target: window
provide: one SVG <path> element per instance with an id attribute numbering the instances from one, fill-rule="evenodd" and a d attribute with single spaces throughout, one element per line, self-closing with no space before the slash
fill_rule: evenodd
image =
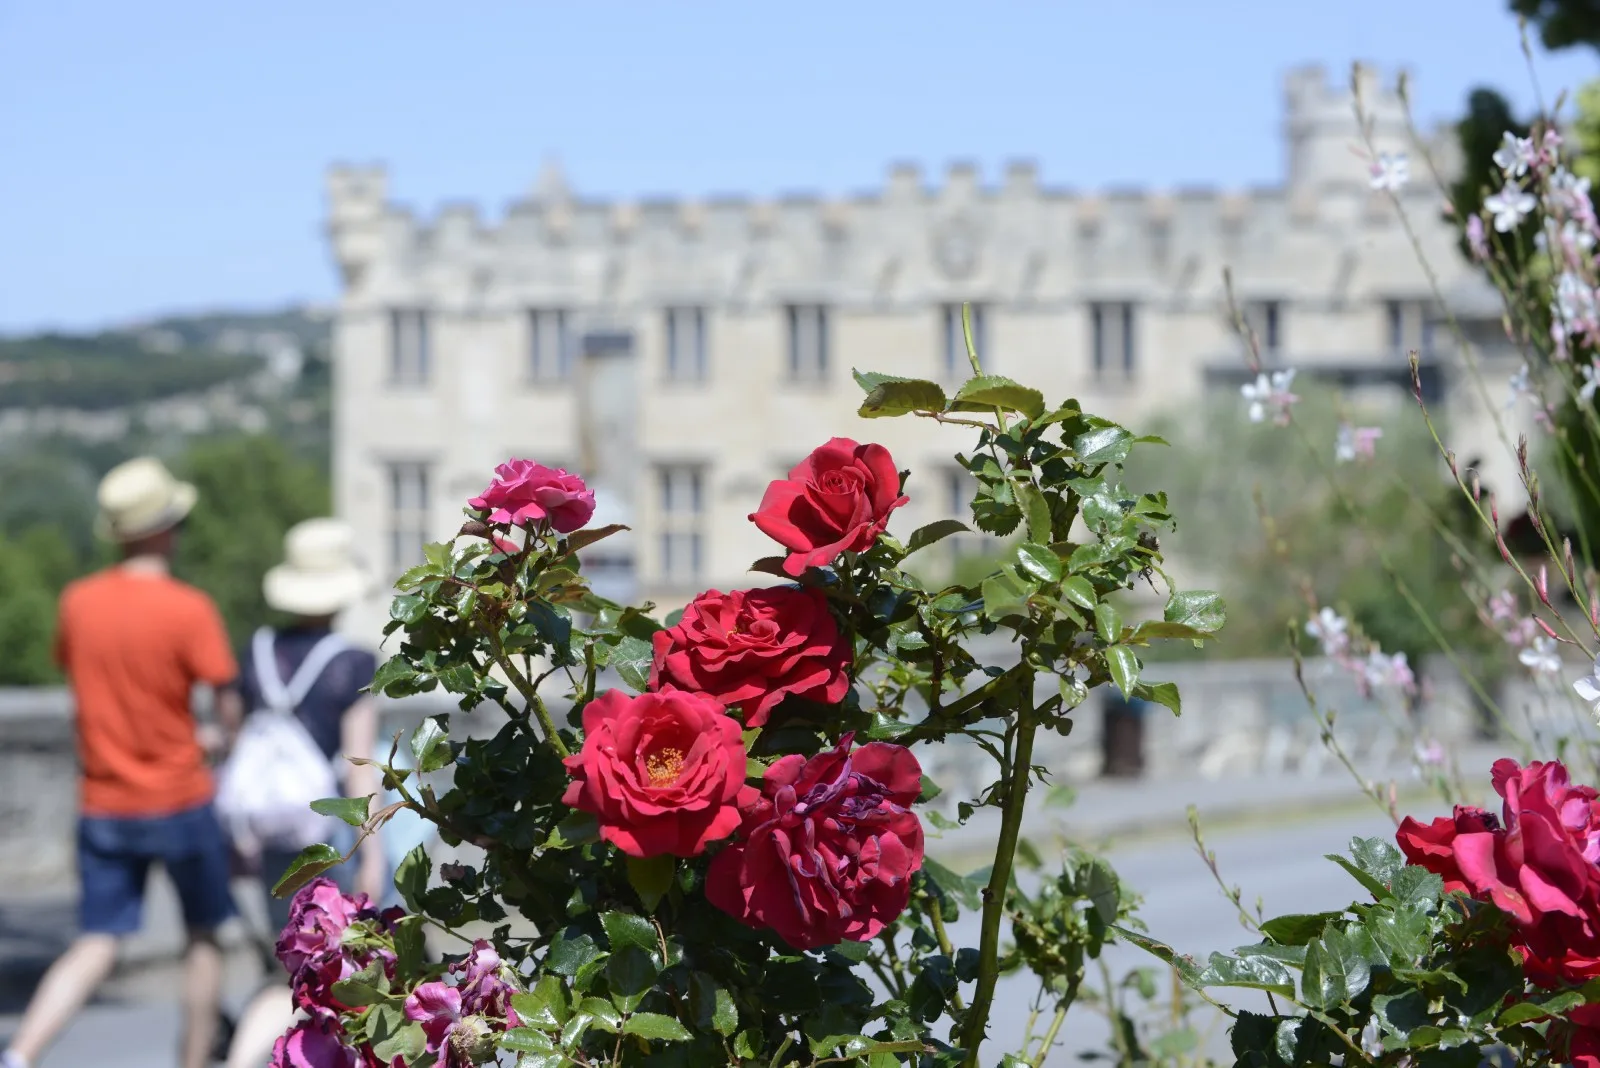
<path id="1" fill-rule="evenodd" d="M 704 505 L 704 473 L 702 467 L 689 465 L 675 465 L 660 468 L 658 472 L 660 511 L 660 576 L 670 583 L 687 585 L 698 581 L 702 570 Z"/>
<path id="2" fill-rule="evenodd" d="M 815 305 L 794 305 L 787 308 L 789 370 L 790 378 L 796 381 L 819 382 L 826 381 L 829 355 L 828 332 L 828 311 L 826 307 Z"/>
<path id="3" fill-rule="evenodd" d="M 534 381 L 563 381 L 569 376 L 571 350 L 568 313 L 563 309 L 535 309 L 528 312 L 529 342 L 528 356 L 530 379 Z"/>
<path id="4" fill-rule="evenodd" d="M 948 304 L 943 307 L 944 344 L 943 349 L 943 371 L 948 378 L 965 378 L 972 372 L 967 352 L 963 322 L 963 304 Z M 974 350 L 980 367 L 986 366 L 985 320 L 983 304 L 968 304 Z"/>
<path id="5" fill-rule="evenodd" d="M 392 309 L 389 316 L 390 382 L 397 385 L 423 385 L 428 381 L 431 363 L 429 320 L 426 311 L 414 309 Z"/>
<path id="6" fill-rule="evenodd" d="M 704 309 L 697 307 L 675 307 L 666 310 L 666 373 L 668 380 L 702 382 L 706 376 L 705 321 Z"/>
<path id="7" fill-rule="evenodd" d="M 1255 335 L 1260 357 L 1267 362 L 1276 362 L 1282 351 L 1282 317 L 1281 302 L 1273 300 L 1260 300 L 1247 303 L 1242 311 L 1246 322 Z"/>
<path id="8" fill-rule="evenodd" d="M 1120 365 L 1123 378 L 1133 378 L 1136 356 L 1134 322 L 1134 306 L 1130 303 L 1096 303 L 1091 306 L 1092 346 L 1093 370 L 1096 378 L 1103 377 L 1108 369 Z"/>
<path id="9" fill-rule="evenodd" d="M 423 560 L 423 547 L 427 541 L 429 498 L 429 468 L 425 463 L 391 463 L 388 468 L 388 526 L 391 566 L 397 571 L 413 566 Z"/>
<path id="10" fill-rule="evenodd" d="M 1386 304 L 1389 344 L 1392 353 L 1403 356 L 1414 350 L 1424 357 L 1431 355 L 1432 343 L 1432 322 L 1427 302 L 1418 300 L 1390 300 Z"/>

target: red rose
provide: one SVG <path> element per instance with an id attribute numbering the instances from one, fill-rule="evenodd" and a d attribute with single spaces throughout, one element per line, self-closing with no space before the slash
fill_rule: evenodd
<path id="1" fill-rule="evenodd" d="M 529 460 L 512 459 L 496 468 L 495 478 L 483 494 L 467 501 L 470 508 L 490 511 L 489 522 L 520 525 L 528 521 L 548 521 L 557 532 L 568 533 L 585 526 L 595 511 L 595 496 L 579 477 L 560 469 L 552 469 Z"/>
<path id="2" fill-rule="evenodd" d="M 583 707 L 584 744 L 580 752 L 564 760 L 573 780 L 562 797 L 565 805 L 594 814 L 600 822 L 600 836 L 634 857 L 698 855 L 712 842 L 728 836 L 740 825 L 739 796 L 754 801 L 756 791 L 745 786 L 746 756 L 739 726 L 712 697 L 677 691 L 631 696 L 613 689 Z"/>
<path id="3" fill-rule="evenodd" d="M 714 590 L 701 594 L 686 608 L 678 625 L 653 635 L 654 654 L 650 682 L 651 689 L 681 689 L 704 693 L 731 707 L 740 706 L 746 727 L 763 726 L 772 710 L 789 694 L 830 704 L 842 700 L 850 686 L 851 647 L 841 633 L 823 595 L 815 590 L 775 587 L 722 593 Z"/>
<path id="4" fill-rule="evenodd" d="M 790 550 L 783 570 L 797 577 L 808 567 L 829 564 L 845 551 L 868 551 L 885 528 L 891 511 L 909 502 L 900 492 L 900 478 L 892 458 L 884 446 L 835 437 L 817 449 L 790 472 L 788 479 L 771 482 L 757 511 L 749 517 L 759 529 Z"/>
<path id="5" fill-rule="evenodd" d="M 1456 805 L 1452 817 L 1440 817 L 1425 826 L 1408 815 L 1397 830 L 1397 839 L 1402 851 L 1410 863 L 1440 875 L 1444 879 L 1445 892 L 1464 891 L 1471 892 L 1454 859 L 1454 844 L 1459 835 L 1478 833 L 1491 833 L 1499 829 L 1499 820 L 1491 813 L 1475 807 Z"/>
<path id="6" fill-rule="evenodd" d="M 1397 834 L 1408 859 L 1445 877 L 1449 888 L 1463 888 L 1479 899 L 1490 901 L 1511 919 L 1528 978 L 1545 985 L 1582 981 L 1600 975 L 1600 807 L 1600 796 L 1592 787 L 1571 785 L 1566 768 L 1558 762 L 1535 762 L 1524 768 L 1508 758 L 1495 763 L 1491 780 L 1504 801 L 1501 822 L 1474 810 L 1458 809 L 1455 821 L 1437 820 L 1426 828 L 1408 819 Z"/>
<path id="7" fill-rule="evenodd" d="M 794 754 L 780 759 L 766 773 L 760 799 L 746 808 L 740 839 L 716 855 L 707 873 L 706 899 L 751 927 L 770 927 L 795 949 L 807 949 L 873 938 L 902 912 L 909 901 L 910 879 L 924 860 L 921 821 L 909 808 L 921 792 L 921 769 L 915 757 L 903 746 L 873 741 L 850 753 L 852 736 L 847 735 L 834 750 L 808 759 Z"/>

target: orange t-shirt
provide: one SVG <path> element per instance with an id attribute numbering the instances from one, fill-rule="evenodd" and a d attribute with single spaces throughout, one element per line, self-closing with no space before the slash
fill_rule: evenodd
<path id="1" fill-rule="evenodd" d="M 111 568 L 70 583 L 61 595 L 54 655 L 68 677 L 77 706 L 77 735 L 82 774 L 81 801 L 85 815 L 153 817 L 209 802 L 215 790 L 191 713 L 191 689 L 196 682 L 220 686 L 235 680 L 237 667 L 219 611 L 206 593 L 170 577 Z"/>

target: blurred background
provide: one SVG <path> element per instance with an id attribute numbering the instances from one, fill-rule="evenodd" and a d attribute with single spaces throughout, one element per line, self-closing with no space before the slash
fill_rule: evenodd
<path id="1" fill-rule="evenodd" d="M 1229 628 L 1203 660 L 1171 659 L 1146 673 L 1181 684 L 1186 715 L 1126 706 L 1085 709 L 1071 743 L 1046 756 L 1065 787 L 1036 833 L 1115 843 L 1130 882 L 1146 873 L 1157 934 L 1188 951 L 1231 945 L 1230 913 L 1179 831 L 1189 802 L 1223 827 L 1214 844 L 1275 907 L 1309 911 L 1324 868 L 1291 843 L 1382 831 L 1386 821 L 1327 755 L 1292 670 L 1287 636 L 1317 603 L 1335 604 L 1388 652 L 1405 652 L 1423 682 L 1417 698 L 1394 698 L 1318 675 L 1367 773 L 1409 782 L 1419 734 L 1471 762 L 1486 753 L 1484 717 L 1434 633 L 1501 687 L 1533 686 L 1504 642 L 1484 641 L 1483 602 L 1459 561 L 1471 532 L 1415 405 L 1407 352 L 1419 354 L 1419 389 L 1462 462 L 1514 498 L 1518 468 L 1492 429 L 1496 413 L 1527 429 L 1538 413 L 1504 393 L 1522 358 L 1501 330 L 1499 299 L 1463 253 L 1443 193 L 1475 210 L 1490 152 L 1541 110 L 1576 116 L 1572 93 L 1596 78 L 1600 20 L 1585 5 L 1530 1 L 1526 44 L 1504 0 L 1197 5 L 1170 3 L 479 4 L 454 14 L 428 4 L 0 3 L 0 1040 L 43 967 L 72 934 L 70 701 L 50 657 L 55 601 L 63 584 L 110 561 L 92 530 L 97 479 L 124 458 L 155 453 L 201 491 L 175 570 L 216 598 L 236 643 L 269 618 L 259 588 L 292 523 L 330 513 L 353 523 L 368 568 L 390 579 L 453 530 L 496 463 L 515 454 L 581 472 L 601 497 L 596 522 L 631 526 L 584 562 L 606 595 L 678 607 L 703 588 L 752 584 L 743 567 L 769 550 L 745 519 L 766 485 L 831 433 L 883 441 L 913 474 L 900 532 L 965 510 L 964 438 L 920 426 L 858 422 L 852 368 L 957 382 L 967 374 L 960 310 L 969 305 L 982 366 L 1175 443 L 1133 467 L 1130 483 L 1171 493 L 1181 527 L 1165 546 L 1181 585 L 1212 585 L 1228 598 Z M 169 902 L 159 900 L 109 992 L 44 1066 L 99 1062 L 110 1033 L 149 1035 L 148 1064 L 166 1063 L 174 1009 L 160 993 L 179 936 Z M 1259 365 L 1296 371 L 1298 433 L 1325 445 L 1320 457 L 1249 421 L 1240 393 Z M 1006 546 L 974 534 L 950 540 L 918 563 L 932 577 L 983 575 Z M 1337 462 L 1339 426 L 1382 429 L 1383 470 Z M 352 637 L 375 647 L 388 610 L 381 590 L 341 621 Z M 1378 155 L 1407 153 L 1410 179 L 1393 202 L 1371 177 Z M 1408 575 L 1433 624 L 1425 625 L 1377 559 Z M 400 725 L 435 707 L 390 708 Z M 960 791 L 962 767 L 935 774 Z"/>

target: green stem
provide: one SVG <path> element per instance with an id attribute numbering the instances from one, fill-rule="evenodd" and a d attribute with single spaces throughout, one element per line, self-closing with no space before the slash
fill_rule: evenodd
<path id="1" fill-rule="evenodd" d="M 546 739 L 562 758 L 571 754 L 561 738 L 549 713 L 535 688 L 518 668 L 507 653 L 499 633 L 498 625 L 491 621 L 483 627 L 492 647 L 494 661 L 505 671 L 510 681 L 524 699 L 528 708 L 537 718 Z"/>
<path id="2" fill-rule="evenodd" d="M 1033 1068 L 1041 1068 L 1051 1048 L 1064 1021 L 1068 1009 L 1063 1006 L 1057 1010 L 1048 1029 L 1043 1037 L 1038 1055 L 1032 1061 Z"/>
<path id="3" fill-rule="evenodd" d="M 1031 772 L 1033 746 L 1037 726 L 1032 720 L 1033 672 L 1025 669 L 1019 684 L 1019 714 L 1014 755 L 1007 770 L 1000 836 L 990 880 L 982 892 L 983 899 L 979 967 L 971 1010 L 967 1015 L 962 1044 L 965 1051 L 965 1068 L 979 1068 L 979 1048 L 984 1038 L 999 972 L 998 955 L 1001 922 L 1019 837 Z"/>
<path id="4" fill-rule="evenodd" d="M 954 962 L 955 953 L 942 916 L 942 900 L 929 897 L 932 907 L 928 913 L 941 951 Z M 965 1004 L 958 987 L 952 993 L 952 1006 L 958 1011 L 965 1011 Z"/>

